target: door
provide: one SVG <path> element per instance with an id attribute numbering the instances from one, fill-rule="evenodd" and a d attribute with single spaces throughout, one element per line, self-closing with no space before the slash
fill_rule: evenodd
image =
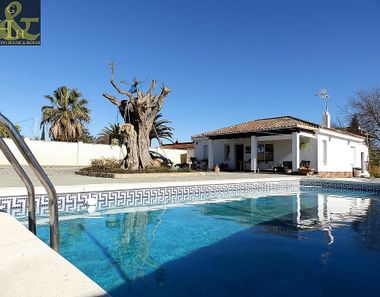
<path id="1" fill-rule="evenodd" d="M 235 167 L 237 171 L 241 171 L 244 170 L 244 145 L 240 144 L 235 146 L 235 153 L 236 167 Z"/>

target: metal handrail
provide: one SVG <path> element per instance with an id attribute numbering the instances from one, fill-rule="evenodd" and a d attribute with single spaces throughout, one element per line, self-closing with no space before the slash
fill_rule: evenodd
<path id="1" fill-rule="evenodd" d="M 5 142 L 1 137 L 0 140 L 0 149 L 8 160 L 26 187 L 28 195 L 28 223 L 29 229 L 32 233 L 36 234 L 36 225 L 35 202 L 35 190 L 32 182 L 27 174 L 13 154 Z"/>
<path id="2" fill-rule="evenodd" d="M 15 126 L 2 114 L 0 112 L 0 123 L 9 133 L 11 138 L 14 142 L 21 153 L 31 168 L 38 179 L 44 187 L 46 191 L 49 198 L 49 210 L 50 232 L 50 245 L 55 251 L 59 252 L 59 245 L 58 222 L 58 206 L 57 195 L 54 187 L 50 180 L 27 145 Z M 15 165 L 11 163 L 13 167 Z"/>

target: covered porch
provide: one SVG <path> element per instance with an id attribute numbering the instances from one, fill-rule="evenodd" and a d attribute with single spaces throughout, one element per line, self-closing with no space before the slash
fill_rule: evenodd
<path id="1" fill-rule="evenodd" d="M 248 171 L 257 172 L 261 171 L 276 172 L 282 172 L 286 170 L 295 172 L 299 169 L 301 161 L 305 161 L 310 163 L 310 167 L 317 168 L 317 142 L 314 133 L 303 131 L 279 131 L 270 135 L 261 135 L 257 133 L 249 135 L 231 135 L 228 137 L 210 137 L 207 144 L 208 152 L 208 167 L 211 171 L 217 164 L 222 170 L 231 171 Z"/>

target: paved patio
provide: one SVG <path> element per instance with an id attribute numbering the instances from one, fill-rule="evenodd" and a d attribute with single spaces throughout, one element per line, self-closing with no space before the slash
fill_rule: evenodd
<path id="1" fill-rule="evenodd" d="M 74 172 L 80 168 L 78 167 L 44 167 L 44 169 L 55 186 L 87 185 L 88 184 L 110 184 L 121 183 L 125 184 L 134 183 L 165 182 L 194 181 L 239 179 L 266 178 L 278 177 L 283 175 L 279 175 L 266 173 L 258 174 L 243 172 L 223 172 L 217 173 L 211 172 L 191 173 L 178 173 L 178 175 L 152 174 L 148 176 L 146 175 L 132 174 L 126 178 L 120 179 L 112 178 L 92 177 L 77 175 Z M 0 169 L 0 187 L 18 187 L 23 186 L 23 183 L 13 169 L 14 168 L 2 166 Z M 40 186 L 41 185 L 34 175 L 32 171 L 28 166 L 24 166 L 24 168 L 31 178 L 35 186 Z"/>

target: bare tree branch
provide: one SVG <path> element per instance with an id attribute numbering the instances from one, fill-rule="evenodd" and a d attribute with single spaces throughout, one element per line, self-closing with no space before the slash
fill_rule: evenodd
<path id="1" fill-rule="evenodd" d="M 114 63 L 112 63 L 110 64 L 111 72 L 111 77 L 110 82 L 112 86 L 116 89 L 118 93 L 124 95 L 128 96 L 131 100 L 134 98 L 132 93 L 123 90 L 116 84 L 114 80 L 115 74 L 115 67 Z"/>
<path id="2" fill-rule="evenodd" d="M 106 98 L 112 103 L 119 107 L 120 105 L 121 107 L 121 102 L 115 97 L 106 93 L 103 93 L 103 96 Z"/>
<path id="3" fill-rule="evenodd" d="M 160 95 L 156 96 L 155 95 L 155 100 L 153 104 L 153 113 L 155 113 L 157 114 L 160 110 L 164 102 L 164 101 L 168 95 L 171 91 L 168 87 L 164 86 L 163 85 L 161 91 Z"/>
<path id="4" fill-rule="evenodd" d="M 153 91 L 154 91 L 154 90 L 156 86 L 156 82 L 157 84 L 156 80 L 152 80 L 151 86 L 150 87 L 146 94 L 146 95 L 151 96 Z"/>
<path id="5" fill-rule="evenodd" d="M 161 93 L 153 95 L 156 85 L 156 80 L 152 80 L 151 84 L 147 92 L 138 89 L 137 86 L 138 82 L 135 78 L 133 87 L 134 86 L 135 91 L 132 93 L 121 89 L 115 82 L 115 65 L 110 63 L 111 73 L 110 83 L 119 94 L 128 96 L 129 99 L 119 101 L 115 96 L 104 93 L 103 96 L 117 106 L 126 124 L 134 128 L 132 130 L 125 138 L 124 143 L 127 149 L 127 154 L 125 158 L 124 164 L 126 168 L 133 170 L 138 168 L 142 169 L 153 166 L 157 166 L 157 163 L 154 163 L 149 153 L 150 137 L 149 139 L 155 117 L 162 107 L 165 99 L 171 91 L 168 87 L 162 86 Z"/>
<path id="6" fill-rule="evenodd" d="M 372 140 L 376 140 L 371 144 L 376 146 L 380 146 L 380 89 L 376 88 L 371 90 L 361 90 L 356 93 L 354 97 L 350 98 L 347 105 L 345 109 L 346 113 L 348 119 L 352 118 L 356 113 L 358 119 L 361 129 L 370 135 Z"/>

